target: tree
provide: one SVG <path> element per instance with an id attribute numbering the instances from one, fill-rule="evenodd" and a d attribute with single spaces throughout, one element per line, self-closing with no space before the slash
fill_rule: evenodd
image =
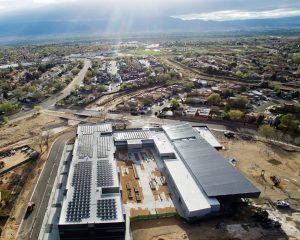
<path id="1" fill-rule="evenodd" d="M 55 80 L 53 84 L 54 89 L 55 87 L 55 92 L 57 92 L 63 90 L 67 85 L 67 84 L 58 80 Z"/>
<path id="2" fill-rule="evenodd" d="M 228 113 L 229 118 L 232 120 L 238 120 L 242 118 L 243 114 L 244 113 L 239 110 L 230 110 Z"/>
<path id="3" fill-rule="evenodd" d="M 216 93 L 212 93 L 208 98 L 207 100 L 209 104 L 213 105 L 217 105 L 221 102 L 221 98 L 220 94 Z"/>
<path id="4" fill-rule="evenodd" d="M 258 133 L 262 136 L 268 139 L 275 139 L 277 135 L 277 133 L 276 129 L 275 129 L 269 125 L 261 125 L 258 130 Z"/>
<path id="5" fill-rule="evenodd" d="M 7 116 L 0 116 L 0 124 L 1 122 L 5 124 L 8 123 L 9 119 Z"/>
<path id="6" fill-rule="evenodd" d="M 74 89 L 76 91 L 80 89 L 80 85 L 79 84 L 75 84 Z"/>
<path id="7" fill-rule="evenodd" d="M 153 100 L 149 97 L 144 97 L 140 100 L 141 102 L 144 106 L 149 106 L 153 105 Z"/>
<path id="8" fill-rule="evenodd" d="M 19 106 L 16 104 L 11 103 L 13 102 L 7 101 L 1 104 L 0 105 L 0 114 L 1 112 L 7 114 L 11 113 L 16 110 L 17 110 Z"/>
<path id="9" fill-rule="evenodd" d="M 281 96 L 282 92 L 281 88 L 279 87 L 281 86 L 275 86 L 274 88 L 274 92 L 275 92 L 277 96 Z"/>
<path id="10" fill-rule="evenodd" d="M 226 98 L 230 97 L 234 96 L 234 94 L 232 90 L 230 89 L 226 89 L 223 94 L 224 98 L 228 99 Z"/>
<path id="11" fill-rule="evenodd" d="M 240 96 L 236 98 L 235 98 L 233 102 L 231 104 L 232 107 L 240 108 L 241 109 L 245 108 L 248 102 L 248 98 L 245 96 Z"/>
<path id="12" fill-rule="evenodd" d="M 299 122 L 294 114 L 289 114 L 291 113 L 284 115 L 283 115 L 279 118 L 280 122 L 279 127 L 280 129 L 292 132 L 295 132 L 298 128 L 298 126 Z"/>
<path id="13" fill-rule="evenodd" d="M 300 146 L 300 136 L 296 137 L 294 141 L 296 145 Z"/>
<path id="14" fill-rule="evenodd" d="M 264 115 L 259 115 L 256 121 L 258 127 L 259 126 L 264 122 L 262 121 L 266 118 L 265 117 Z"/>
<path id="15" fill-rule="evenodd" d="M 178 109 L 180 105 L 180 101 L 176 99 L 173 98 L 170 102 L 170 107 L 171 105 L 172 110 Z"/>
<path id="16" fill-rule="evenodd" d="M 297 54 L 293 55 L 293 60 L 296 64 L 300 64 L 300 54 Z"/>
<path id="17" fill-rule="evenodd" d="M 41 110 L 41 106 L 37 105 L 35 105 L 34 108 L 35 114 L 39 114 Z"/>
<path id="18" fill-rule="evenodd" d="M 192 89 L 194 85 L 192 84 L 194 83 L 188 82 L 190 83 L 185 83 L 184 85 L 184 89 L 186 92 L 190 92 Z"/>
<path id="19" fill-rule="evenodd" d="M 101 92 L 105 92 L 107 89 L 108 88 L 104 85 L 98 85 L 97 87 L 97 91 L 103 93 Z"/>
<path id="20" fill-rule="evenodd" d="M 210 116 L 213 117 L 213 115 L 218 115 L 220 111 L 219 107 L 215 106 L 213 106 L 211 107 Z"/>

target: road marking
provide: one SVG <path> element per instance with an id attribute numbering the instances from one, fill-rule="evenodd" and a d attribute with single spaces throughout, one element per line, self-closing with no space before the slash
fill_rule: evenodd
<path id="1" fill-rule="evenodd" d="M 44 198 L 47 191 L 47 189 L 49 185 L 49 179 L 51 178 L 55 165 L 54 163 L 52 166 L 52 167 L 51 171 L 49 175 L 49 178 L 46 185 L 42 198 L 40 202 L 40 204 L 38 210 L 35 215 L 35 220 L 32 226 L 31 231 L 30 238 L 30 240 L 33 233 L 33 230 L 36 223 L 36 220 L 39 214 Z M 58 153 L 60 152 L 62 146 L 61 144 L 56 154 L 56 156 L 54 160 L 53 161 L 53 162 L 57 162 L 56 161 L 59 155 Z M 63 147 L 64 149 L 65 145 L 65 143 Z"/>
<path id="2" fill-rule="evenodd" d="M 29 199 L 31 199 L 28 201 L 32 201 L 31 200 L 33 196 L 37 186 L 39 182 L 40 178 L 43 173 L 45 166 L 51 152 L 53 146 L 56 142 L 57 141 L 53 142 L 50 148 L 51 149 L 48 153 L 47 155 L 47 159 L 44 164 L 42 169 L 38 178 L 35 186 Z M 20 229 L 24 220 L 24 219 L 26 212 L 26 210 L 23 215 L 17 231 L 15 239 L 17 239 L 18 235 L 19 235 Z M 27 202 L 26 204 L 28 204 Z M 26 209 L 27 211 L 27 208 Z"/>
<path id="3" fill-rule="evenodd" d="M 30 201 L 31 200 L 34 194 L 38 184 L 41 177 L 44 172 L 44 169 L 49 158 L 49 156 L 55 143 L 59 141 L 58 138 L 57 140 L 53 142 L 50 148 L 51 150 L 48 152 L 47 159 L 44 164 L 39 176 L 37 180 L 36 184 L 30 197 Z M 21 227 L 24 221 L 24 216 L 25 218 L 26 210 L 23 215 L 20 223 L 18 227 L 17 232 L 15 236 L 15 239 L 17 239 L 20 232 Z M 66 139 L 66 142 L 68 139 L 70 138 Z M 56 155 L 56 157 L 55 160 L 57 157 Z"/>

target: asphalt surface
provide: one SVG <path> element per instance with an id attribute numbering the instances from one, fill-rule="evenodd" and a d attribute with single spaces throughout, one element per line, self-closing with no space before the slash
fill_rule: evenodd
<path id="1" fill-rule="evenodd" d="M 57 139 L 53 145 L 48 158 L 43 169 L 36 185 L 33 191 L 32 199 L 28 199 L 36 203 L 33 211 L 27 218 L 23 218 L 18 234 L 17 239 L 38 239 L 39 233 L 42 226 L 44 215 L 46 211 L 51 191 L 54 186 L 53 186 L 57 173 L 58 168 L 66 142 L 72 137 L 75 136 L 75 132 L 73 133 L 68 133 L 61 136 Z M 25 217 L 25 214 L 27 203 L 25 204 L 23 213 Z"/>

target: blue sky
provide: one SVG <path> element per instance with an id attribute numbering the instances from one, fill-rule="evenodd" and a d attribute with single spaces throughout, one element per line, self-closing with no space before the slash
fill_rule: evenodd
<path id="1" fill-rule="evenodd" d="M 2 18 L 15 16 L 26 16 L 27 20 L 35 20 L 39 19 L 48 20 L 65 20 L 74 21 L 84 19 L 88 19 L 92 20 L 96 19 L 129 16 L 158 16 L 178 18 L 184 20 L 215 20 L 219 21 L 234 20 L 277 18 L 296 16 L 300 16 L 300 0 L 0 0 L 0 15 Z"/>

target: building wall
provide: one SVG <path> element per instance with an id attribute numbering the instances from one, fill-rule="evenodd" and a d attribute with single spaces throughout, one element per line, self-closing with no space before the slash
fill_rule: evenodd
<path id="1" fill-rule="evenodd" d="M 121 223 L 110 223 L 88 224 L 74 224 L 62 225 L 58 225 L 59 230 L 60 240 L 116 240 L 124 240 L 125 238 L 125 231 L 126 229 L 125 222 Z"/>

